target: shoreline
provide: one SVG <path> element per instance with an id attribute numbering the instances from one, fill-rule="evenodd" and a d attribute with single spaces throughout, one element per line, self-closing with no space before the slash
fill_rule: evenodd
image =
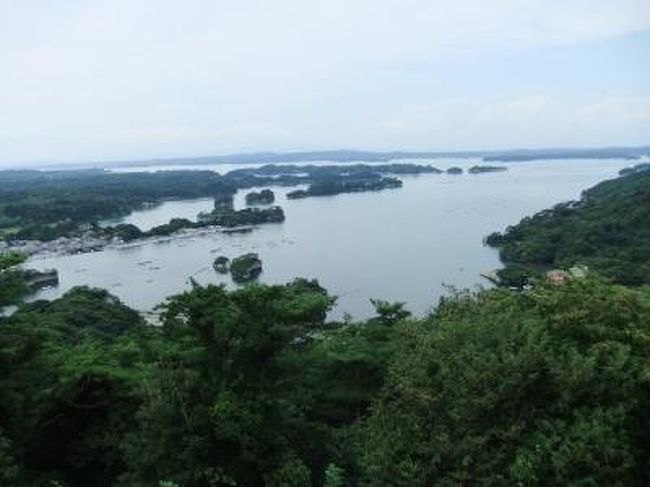
<path id="1" fill-rule="evenodd" d="M 91 237 L 84 241 L 84 237 L 60 238 L 50 242 L 36 241 L 24 241 L 24 245 L 15 245 L 7 246 L 2 250 L 23 252 L 29 255 L 26 262 L 70 255 L 76 255 L 101 252 L 108 249 L 131 248 L 153 243 L 162 243 L 205 235 L 219 233 L 226 235 L 241 233 L 248 233 L 256 229 L 259 225 L 243 225 L 235 227 L 223 227 L 215 225 L 210 225 L 206 227 L 183 229 L 167 236 L 155 236 L 142 238 L 127 242 L 121 241 L 116 241 L 114 237 L 110 238 Z"/>

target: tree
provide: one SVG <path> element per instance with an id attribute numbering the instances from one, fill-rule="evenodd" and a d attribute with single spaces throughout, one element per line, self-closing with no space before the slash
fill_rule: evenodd
<path id="1" fill-rule="evenodd" d="M 72 290 L 53 302 L 37 302 L 25 305 L 0 325 L 0 428 L 4 429 L 4 444 L 12 443 L 16 465 L 25 466 L 20 485 L 43 485 L 46 481 L 55 480 L 74 485 L 90 485 L 113 480 L 123 467 L 119 446 L 123 434 L 133 428 L 132 419 L 138 403 L 135 386 L 141 379 L 142 355 L 136 341 L 141 322 L 139 316 L 105 291 L 82 288 Z M 0 457 L 7 461 L 6 453 L 0 452 Z"/>
<path id="2" fill-rule="evenodd" d="M 507 264 L 505 269 L 498 272 L 504 283 L 518 285 L 530 275 L 538 274 L 540 269 L 549 269 L 555 267 L 567 268 L 578 264 L 585 265 L 618 283 L 635 286 L 650 283 L 650 180 L 650 171 L 646 170 L 615 179 L 603 182 L 584 192 L 580 201 L 563 203 L 523 219 L 517 224 L 507 228 L 503 234 L 493 233 L 486 238 L 486 243 L 500 248 L 501 257 Z"/>
<path id="3" fill-rule="evenodd" d="M 291 385 L 285 378 L 292 373 L 283 357 L 287 350 L 297 346 L 320 324 L 332 302 L 327 294 L 304 281 L 284 286 L 251 286 L 231 292 L 217 286 L 197 287 L 170 300 L 165 306 L 162 314 L 165 337 L 172 346 L 160 355 L 153 380 L 149 384 L 147 398 L 139 415 L 141 429 L 129 448 L 132 473 L 128 478 L 129 482 L 151 483 L 159 479 L 168 479 L 183 485 L 204 485 L 214 482 L 259 485 L 265 479 L 272 484 L 281 482 L 289 476 L 308 477 L 309 472 L 291 447 L 291 425 L 297 421 L 299 412 L 287 399 L 290 395 Z"/>
<path id="4" fill-rule="evenodd" d="M 643 484 L 647 482 L 648 438 L 647 404 L 648 394 L 646 375 L 650 362 L 650 314 L 636 293 L 589 279 L 572 281 L 562 286 L 541 286 L 532 291 L 516 293 L 500 290 L 487 291 L 474 296 L 465 294 L 443 300 L 431 318 L 417 325 L 399 325 L 404 341 L 391 367 L 385 384 L 360 435 L 361 462 L 366 485 L 547 484 Z"/>

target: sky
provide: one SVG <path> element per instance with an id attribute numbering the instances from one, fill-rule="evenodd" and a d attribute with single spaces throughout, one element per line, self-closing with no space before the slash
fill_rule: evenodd
<path id="1" fill-rule="evenodd" d="M 37 163 L 80 162 L 202 156 L 236 152 L 327 149 L 410 150 L 452 150 L 635 145 L 650 145 L 650 0 L 343 0 L 0 0 L 0 167 Z"/>

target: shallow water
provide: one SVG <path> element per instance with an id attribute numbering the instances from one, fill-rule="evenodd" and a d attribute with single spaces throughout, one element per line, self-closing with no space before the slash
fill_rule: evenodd
<path id="1" fill-rule="evenodd" d="M 37 269 L 58 268 L 61 285 L 38 293 L 37 298 L 55 298 L 73 286 L 84 284 L 106 288 L 134 308 L 147 311 L 168 296 L 190 288 L 189 276 L 201 283 L 224 283 L 234 288 L 229 277 L 214 273 L 210 263 L 219 255 L 235 256 L 250 251 L 259 252 L 265 268 L 258 281 L 265 283 L 284 283 L 298 276 L 316 279 L 339 299 L 331 316 L 339 317 L 346 312 L 363 319 L 372 313 L 371 298 L 405 302 L 411 311 L 421 315 L 446 292 L 445 284 L 463 288 L 490 285 L 478 274 L 500 266 L 497 251 L 483 245 L 482 240 L 489 233 L 515 223 L 525 216 L 558 203 L 579 197 L 581 191 L 602 180 L 616 176 L 618 170 L 632 164 L 622 160 L 565 160 L 508 163 L 506 172 L 454 176 L 445 174 L 402 177 L 405 186 L 399 189 L 287 201 L 283 194 L 295 188 L 275 188 L 277 203 L 284 207 L 286 223 L 263 225 L 249 234 L 227 235 L 212 233 L 105 250 L 97 253 L 34 259 L 27 264 Z M 166 202 L 154 208 L 136 212 L 122 220 L 146 229 L 177 216 L 190 217 L 211 206 L 211 200 Z M 466 160 L 422 161 L 444 169 L 454 165 L 467 168 L 478 161 Z M 236 207 L 243 206 L 243 191 L 236 197 Z"/>

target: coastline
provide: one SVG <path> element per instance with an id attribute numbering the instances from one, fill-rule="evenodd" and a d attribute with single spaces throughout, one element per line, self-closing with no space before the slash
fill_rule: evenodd
<path id="1" fill-rule="evenodd" d="M 127 242 L 116 237 L 106 238 L 93 236 L 69 237 L 63 237 L 47 242 L 34 240 L 26 241 L 20 241 L 19 245 L 5 245 L 1 250 L 24 252 L 29 256 L 28 260 L 38 260 L 61 256 L 100 252 L 109 248 L 125 248 L 136 247 L 152 243 L 162 243 L 216 233 L 227 235 L 237 233 L 247 233 L 253 231 L 259 225 L 243 225 L 236 227 L 223 227 L 215 225 L 211 225 L 203 227 L 182 229 L 170 235 L 146 237 Z"/>

